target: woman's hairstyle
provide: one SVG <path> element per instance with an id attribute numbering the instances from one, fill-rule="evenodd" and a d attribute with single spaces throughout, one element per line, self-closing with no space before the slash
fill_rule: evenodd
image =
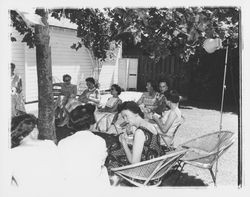
<path id="1" fill-rule="evenodd" d="M 133 101 L 127 101 L 125 102 L 124 102 L 120 105 L 118 107 L 118 111 L 119 113 L 124 110 L 128 110 L 134 113 L 135 114 L 139 114 L 140 117 L 144 118 L 144 115 L 137 103 L 136 103 Z"/>
<path id="2" fill-rule="evenodd" d="M 85 81 L 88 82 L 93 83 L 95 86 L 95 81 L 93 77 L 89 77 L 88 79 L 87 77 Z"/>
<path id="3" fill-rule="evenodd" d="M 15 64 L 14 63 L 10 63 L 12 71 L 13 70 L 15 69 Z"/>
<path id="4" fill-rule="evenodd" d="M 66 74 L 64 75 L 63 76 L 63 80 L 65 83 L 66 78 L 70 78 L 71 81 L 71 76 L 67 74 Z"/>
<path id="5" fill-rule="evenodd" d="M 37 118 L 32 114 L 21 114 L 23 115 L 16 116 L 12 118 L 11 123 L 11 146 L 12 148 L 17 146 L 19 145 L 21 140 L 25 137 L 29 135 L 32 131 L 31 129 L 23 129 L 22 125 L 25 124 L 33 124 L 33 126 L 37 125 Z"/>
<path id="6" fill-rule="evenodd" d="M 173 90 L 173 92 L 172 90 L 169 94 L 169 92 L 165 92 L 164 94 L 167 99 L 168 100 L 172 102 L 173 103 L 178 103 L 180 100 L 180 96 L 177 92 Z"/>
<path id="7" fill-rule="evenodd" d="M 162 83 L 166 83 L 166 84 L 169 88 L 169 83 L 167 79 L 160 79 L 158 82 L 158 84 Z"/>
<path id="8" fill-rule="evenodd" d="M 95 106 L 91 104 L 84 104 L 86 105 L 81 105 L 76 107 L 75 109 L 70 112 L 69 117 L 69 126 L 76 130 L 76 131 L 85 130 L 89 129 L 91 125 L 95 123 L 95 115 L 94 117 Z"/>
<path id="9" fill-rule="evenodd" d="M 156 92 L 157 88 L 156 83 L 151 80 L 147 80 L 146 82 L 147 83 L 145 84 L 150 83 L 154 91 L 155 90 Z"/>
<path id="10" fill-rule="evenodd" d="M 118 96 L 119 95 L 121 94 L 121 87 L 119 85 L 115 84 L 114 84 L 110 87 L 113 88 L 117 91 Z"/>

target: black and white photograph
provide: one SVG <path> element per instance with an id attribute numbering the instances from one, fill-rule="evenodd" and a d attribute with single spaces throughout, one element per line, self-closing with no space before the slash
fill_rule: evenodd
<path id="1" fill-rule="evenodd" d="M 1 102 L 2 106 L 1 122 L 4 122 L 1 139 L 1 175 L 0 188 L 5 188 L 0 192 L 1 196 L 27 197 L 40 196 L 100 196 L 125 195 L 122 191 L 155 195 L 160 191 L 161 195 L 175 195 L 174 191 L 185 194 L 185 190 L 192 190 L 206 195 L 207 191 L 225 189 L 228 195 L 228 189 L 240 192 L 246 188 L 246 178 L 247 136 L 247 123 L 245 111 L 247 111 L 246 98 L 247 94 L 246 69 L 246 26 L 245 22 L 247 9 L 237 1 L 222 2 L 221 4 L 168 3 L 164 1 L 148 4 L 143 2 L 126 4 L 112 3 L 87 3 L 80 1 L 75 4 L 57 2 L 44 4 L 34 2 L 23 4 L 13 0 L 3 6 L 2 19 L 6 19 L 2 25 L 5 46 L 1 52 L 3 60 L 1 74 Z"/>

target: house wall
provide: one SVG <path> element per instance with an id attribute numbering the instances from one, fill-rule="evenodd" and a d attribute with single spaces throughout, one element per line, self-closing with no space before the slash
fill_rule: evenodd
<path id="1" fill-rule="evenodd" d="M 71 29 L 67 29 L 58 27 L 50 27 L 50 36 L 51 58 L 53 82 L 61 82 L 63 74 L 68 74 L 72 76 L 72 83 L 78 85 L 78 93 L 80 94 L 86 86 L 85 85 L 85 79 L 88 77 L 93 76 L 94 66 L 92 62 L 91 58 L 86 48 L 84 46 L 77 51 L 71 48 L 72 44 L 78 42 L 79 40 L 76 36 L 76 31 Z M 23 79 L 23 83 L 24 88 L 25 102 L 37 101 L 38 99 L 37 72 L 36 74 L 36 52 L 35 48 L 30 49 L 26 44 L 20 42 L 22 38 L 16 31 L 16 37 L 19 37 L 18 42 L 12 43 L 12 61 L 17 64 L 17 72 L 20 73 Z"/>

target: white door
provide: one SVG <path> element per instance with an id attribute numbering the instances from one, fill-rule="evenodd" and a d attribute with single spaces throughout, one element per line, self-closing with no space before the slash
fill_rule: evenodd
<path id="1" fill-rule="evenodd" d="M 128 59 L 129 63 L 128 74 L 128 85 L 127 89 L 131 89 L 136 90 L 137 88 L 137 82 L 138 66 L 138 59 Z"/>
<path id="2" fill-rule="evenodd" d="M 137 81 L 138 63 L 138 59 L 126 58 L 121 58 L 123 59 L 119 59 L 118 76 L 118 83 L 122 88 L 126 90 L 131 89 L 136 89 L 137 87 Z"/>

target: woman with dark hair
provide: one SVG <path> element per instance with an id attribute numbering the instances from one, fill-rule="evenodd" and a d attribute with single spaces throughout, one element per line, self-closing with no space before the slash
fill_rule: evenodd
<path id="1" fill-rule="evenodd" d="M 22 80 L 20 76 L 15 73 L 15 64 L 13 63 L 11 63 L 11 117 L 17 116 L 21 114 L 26 113 L 25 108 L 25 106 L 22 93 Z"/>
<path id="2" fill-rule="evenodd" d="M 110 150 L 107 165 L 110 167 L 116 167 L 136 163 L 158 157 L 165 153 L 161 150 L 159 135 L 158 137 L 157 132 L 153 125 L 148 122 L 149 121 L 144 120 L 144 115 L 139 106 L 135 102 L 131 101 L 128 101 L 119 106 L 119 111 L 126 123 L 128 123 L 131 129 L 127 129 L 125 133 L 121 134 L 119 137 L 120 145 L 114 150 Z"/>
<path id="3" fill-rule="evenodd" d="M 119 96 L 121 92 L 121 88 L 119 85 L 115 84 L 114 83 L 111 87 L 111 93 L 112 97 L 108 98 L 104 108 L 99 108 L 97 112 L 95 113 L 97 121 L 96 129 L 99 131 L 111 133 L 117 132 L 113 129 L 115 128 L 111 128 L 112 125 L 111 124 L 116 114 L 114 113 L 118 111 L 118 107 L 122 102 L 122 101 L 119 97 Z"/>
<path id="4" fill-rule="evenodd" d="M 101 99 L 99 90 L 96 88 L 96 84 L 94 78 L 90 77 L 85 80 L 86 81 L 87 89 L 86 88 L 80 96 L 79 96 L 78 100 L 83 103 L 90 103 L 98 106 L 100 102 Z"/>
<path id="5" fill-rule="evenodd" d="M 159 94 L 156 90 L 156 86 L 154 82 L 149 80 L 146 84 L 146 88 L 147 92 L 144 92 L 141 97 L 137 102 L 137 103 L 140 107 L 142 111 L 145 115 L 145 118 L 150 119 L 151 119 L 152 112 L 157 108 L 157 100 L 159 96 Z"/>
<path id="6" fill-rule="evenodd" d="M 24 138 L 28 136 L 34 129 L 37 124 L 37 119 L 34 115 L 30 114 L 21 114 L 23 115 L 16 116 L 12 118 L 11 123 L 11 148 L 13 148 L 19 146 Z"/>
<path id="7" fill-rule="evenodd" d="M 72 135 L 78 131 L 85 130 L 91 130 L 96 121 L 94 116 L 95 106 L 91 104 L 82 105 L 78 103 L 78 104 L 69 114 L 69 120 L 66 125 L 65 125 L 62 127 L 57 127 L 56 129 L 56 133 L 58 142 L 62 139 Z"/>
<path id="8" fill-rule="evenodd" d="M 112 97 L 108 98 L 107 103 L 106 101 L 105 107 L 98 110 L 100 112 L 111 112 L 109 113 L 116 112 L 118 109 L 118 104 L 119 106 L 122 102 L 122 101 L 119 97 L 119 96 L 121 93 L 121 87 L 119 85 L 115 84 L 114 83 L 111 87 L 111 93 Z"/>
<path id="9" fill-rule="evenodd" d="M 30 114 L 24 114 L 12 118 L 11 123 L 11 148 L 10 152 L 11 166 L 11 175 L 12 177 L 11 186 L 14 187 L 18 194 L 23 194 L 25 196 L 32 196 L 36 195 L 38 190 L 41 196 L 48 196 L 53 192 L 58 192 L 62 184 L 63 180 L 63 175 L 61 167 L 60 169 L 61 163 L 58 156 L 57 147 L 52 140 L 38 140 L 38 131 L 36 127 L 37 123 L 37 119 L 34 115 Z M 45 190 L 41 190 L 41 185 L 47 189 Z"/>
<path id="10" fill-rule="evenodd" d="M 174 132 L 176 128 L 181 122 L 181 112 L 178 106 L 179 104 L 180 97 L 178 93 L 174 91 L 172 91 L 169 93 L 165 92 L 164 94 L 165 96 L 165 100 L 166 104 L 170 109 L 171 110 L 167 110 L 162 113 L 162 116 L 157 115 L 159 114 L 154 114 L 153 117 L 153 119 L 159 127 L 160 129 L 160 133 L 164 134 L 164 141 L 168 144 L 170 145 L 172 143 L 173 139 Z M 164 143 L 163 141 L 162 144 Z"/>

